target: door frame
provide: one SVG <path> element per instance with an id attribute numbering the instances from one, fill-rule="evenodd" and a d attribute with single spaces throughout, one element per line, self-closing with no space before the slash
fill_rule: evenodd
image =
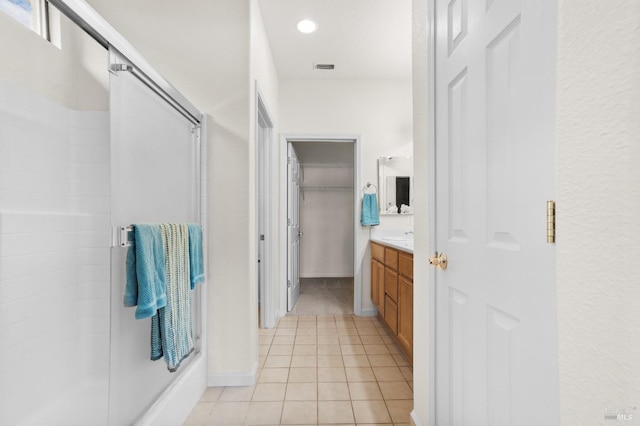
<path id="1" fill-rule="evenodd" d="M 427 150 L 429 156 L 427 173 L 429 180 L 427 187 L 427 193 L 428 207 L 427 211 L 428 221 L 428 252 L 429 256 L 435 253 L 437 245 L 435 240 L 436 232 L 436 190 L 437 186 L 436 177 L 436 103 L 435 99 L 436 87 L 435 73 L 436 69 L 436 0 L 427 0 L 427 12 L 428 44 L 429 52 L 427 58 L 427 67 L 428 71 L 427 82 L 428 91 L 427 98 L 428 117 Z M 436 393 L 437 389 L 436 378 L 436 332 L 437 328 L 436 301 L 436 269 L 427 264 L 429 297 L 428 301 L 429 319 L 428 364 L 427 368 L 428 374 L 428 414 L 428 425 L 436 426 Z"/>
<path id="2" fill-rule="evenodd" d="M 357 317 L 362 315 L 362 262 L 358 255 L 361 251 L 360 234 L 360 211 L 361 207 L 360 196 L 361 144 L 359 135 L 347 134 L 281 134 L 280 139 L 280 233 L 280 304 L 279 317 L 287 314 L 287 270 L 288 266 L 287 243 L 287 209 L 288 205 L 287 188 L 287 145 L 291 142 L 319 142 L 342 143 L 353 143 L 354 155 L 354 233 L 353 237 L 354 247 L 353 251 L 354 273 L 354 313 Z"/>
<path id="3" fill-rule="evenodd" d="M 274 274 L 276 270 L 274 243 L 276 237 L 274 221 L 277 216 L 276 206 L 274 200 L 272 172 L 273 168 L 273 141 L 274 125 L 268 107 L 256 80 L 255 93 L 255 150 L 256 154 L 255 171 L 255 181 L 256 189 L 255 193 L 256 213 L 255 218 L 256 240 L 255 259 L 261 263 L 256 267 L 256 281 L 260 297 L 258 302 L 260 311 L 260 324 L 262 328 L 273 328 L 276 324 L 276 308 L 273 287 L 276 280 Z M 263 223 L 265 239 L 263 245 L 263 255 L 260 259 L 260 225 L 261 219 Z M 261 139 L 261 128 L 265 131 L 266 135 Z M 263 273 L 261 278 L 261 269 Z"/>

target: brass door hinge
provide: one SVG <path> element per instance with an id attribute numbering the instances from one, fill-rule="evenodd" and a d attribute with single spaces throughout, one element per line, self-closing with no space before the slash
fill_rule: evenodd
<path id="1" fill-rule="evenodd" d="M 556 225 L 556 212 L 555 201 L 549 200 L 547 203 L 547 243 L 555 243 Z"/>

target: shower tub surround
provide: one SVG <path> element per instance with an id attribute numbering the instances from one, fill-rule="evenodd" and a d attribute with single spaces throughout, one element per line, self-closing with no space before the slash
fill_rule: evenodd
<path id="1" fill-rule="evenodd" d="M 71 110 L 11 84 L 0 82 L 0 336 L 0 424 L 53 424 L 70 424 L 66 410 L 73 408 L 75 424 L 106 424 L 107 413 L 109 350 L 110 243 L 109 113 Z"/>

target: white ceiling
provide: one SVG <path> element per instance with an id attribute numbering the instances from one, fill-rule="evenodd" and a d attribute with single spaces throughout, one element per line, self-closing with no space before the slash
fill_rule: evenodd
<path id="1" fill-rule="evenodd" d="M 259 0 L 260 8 L 279 79 L 411 79 L 411 0 Z M 313 20 L 318 24 L 318 30 L 312 34 L 300 34 L 296 28 L 297 21 L 305 18 Z M 335 71 L 313 70 L 313 63 L 326 63 L 335 64 Z"/>

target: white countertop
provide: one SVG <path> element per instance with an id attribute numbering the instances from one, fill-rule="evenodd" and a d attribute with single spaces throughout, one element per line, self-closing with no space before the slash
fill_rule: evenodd
<path id="1" fill-rule="evenodd" d="M 371 233 L 370 240 L 378 243 L 384 245 L 413 254 L 414 242 L 413 234 L 411 231 L 397 230 L 378 230 L 374 229 Z"/>

